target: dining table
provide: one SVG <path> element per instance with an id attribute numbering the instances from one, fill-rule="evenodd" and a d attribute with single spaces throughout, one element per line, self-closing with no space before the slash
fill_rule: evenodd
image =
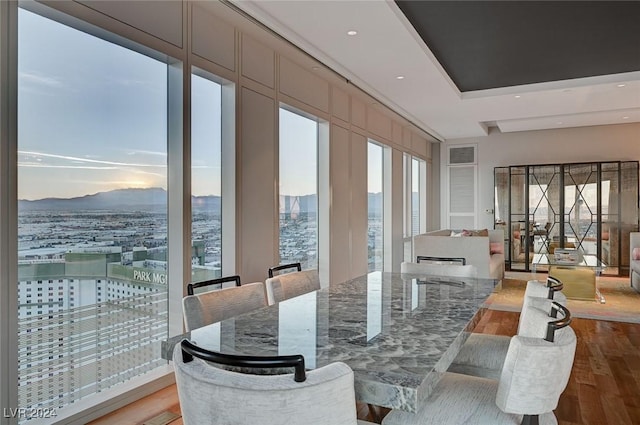
<path id="1" fill-rule="evenodd" d="M 179 335 L 162 342 L 162 358 L 171 360 L 174 346 L 185 338 L 206 349 L 231 354 L 256 355 L 277 355 L 304 354 L 306 369 L 313 369 L 338 361 L 346 363 L 354 372 L 356 400 L 372 405 L 415 412 L 417 408 L 431 393 L 486 310 L 486 301 L 499 281 L 492 279 L 407 274 L 377 271 L 340 283 L 331 284 L 321 289 Z"/>

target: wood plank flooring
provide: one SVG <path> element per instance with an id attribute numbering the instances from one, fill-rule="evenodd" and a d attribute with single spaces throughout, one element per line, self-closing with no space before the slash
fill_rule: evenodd
<path id="1" fill-rule="evenodd" d="M 640 324 L 600 321 L 584 319 L 574 319 L 572 326 L 578 336 L 578 344 L 573 369 L 567 388 L 560 399 L 558 407 L 555 412 L 560 425 L 640 425 Z M 91 423 L 93 425 L 104 425 L 116 423 L 120 425 L 138 425 L 166 410 L 179 413 L 179 404 L 175 384 Z M 475 332 L 503 335 L 515 335 L 519 313 L 488 310 L 476 328 Z M 370 412 L 367 405 L 358 403 L 357 409 L 359 418 L 372 421 L 377 414 L 377 422 L 388 411 L 384 408 L 379 412 Z M 182 425 L 182 419 L 176 419 L 170 425 Z"/>

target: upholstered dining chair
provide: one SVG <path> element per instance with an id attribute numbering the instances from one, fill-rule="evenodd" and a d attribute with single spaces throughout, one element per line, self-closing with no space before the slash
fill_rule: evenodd
<path id="1" fill-rule="evenodd" d="M 512 336 L 499 380 L 490 379 L 447 372 L 438 383 L 429 397 L 416 413 L 393 410 L 382 420 L 382 425 L 444 425 L 477 424 L 506 425 L 527 424 L 554 425 L 558 423 L 553 411 L 557 406 L 559 398 L 567 385 L 574 360 L 576 345 L 576 335 L 570 327 L 563 324 L 564 328 L 554 331 L 552 340 L 520 336 Z"/>
<path id="2" fill-rule="evenodd" d="M 412 274 L 421 274 L 458 277 L 477 277 L 477 270 L 476 266 L 472 265 L 446 264 L 433 264 L 423 263 L 401 262 L 401 273 Z"/>
<path id="3" fill-rule="evenodd" d="M 262 307 L 267 306 L 265 294 L 264 283 L 260 282 L 256 282 L 235 287 L 225 288 L 200 294 L 185 296 L 182 301 L 183 305 L 183 314 L 186 330 L 188 331 L 227 319 Z"/>
<path id="4" fill-rule="evenodd" d="M 189 283 L 187 287 L 187 294 L 193 296 L 197 289 L 199 293 L 200 292 L 205 292 L 200 289 L 203 288 L 207 288 L 206 290 L 215 289 L 221 289 L 225 287 L 225 283 L 232 283 L 232 286 L 241 286 L 241 279 L 239 275 L 232 275 L 204 281 L 195 283 Z M 214 288 L 209 288 L 211 286 L 219 286 L 220 287 Z"/>
<path id="5" fill-rule="evenodd" d="M 269 305 L 271 305 L 290 298 L 320 289 L 320 283 L 317 269 L 308 270 L 289 273 L 279 275 L 269 278 L 265 281 L 265 286 L 267 301 Z"/>
<path id="6" fill-rule="evenodd" d="M 263 425 L 363 425 L 371 423 L 357 420 L 353 372 L 346 364 L 338 362 L 310 371 L 304 371 L 304 358 L 300 355 L 292 356 L 257 357 L 226 355 L 209 351 L 184 340 L 174 348 L 173 357 L 176 381 L 184 425 L 246 425 L 250 424 Z M 294 366 L 296 372 L 280 375 L 268 375 L 241 373 L 215 366 L 209 362 L 245 369 Z"/>
<path id="7" fill-rule="evenodd" d="M 501 335 L 495 335 L 476 333 L 471 332 L 447 371 L 492 379 L 499 379 L 512 337 Z M 562 305 L 546 298 L 534 297 L 525 297 L 529 299 L 524 302 L 518 325 L 518 335 L 525 337 L 543 338 L 547 335 L 549 324 L 571 322 L 571 312 Z M 561 319 L 556 318 L 558 310 L 563 315 Z"/>

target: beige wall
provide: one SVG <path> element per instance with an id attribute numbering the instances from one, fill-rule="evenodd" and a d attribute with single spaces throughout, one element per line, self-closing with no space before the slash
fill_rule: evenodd
<path id="1" fill-rule="evenodd" d="M 446 145 L 478 143 L 478 160 L 479 212 L 478 222 L 480 227 L 493 228 L 493 214 L 484 213 L 485 209 L 493 209 L 493 167 L 514 165 L 545 164 L 599 161 L 640 160 L 640 123 L 625 124 L 507 133 L 501 133 L 494 128 L 487 137 L 447 140 Z M 448 186 L 446 179 L 446 148 L 442 145 L 441 174 L 442 184 L 440 189 L 444 192 Z M 442 204 L 441 211 L 444 218 L 446 205 Z"/>

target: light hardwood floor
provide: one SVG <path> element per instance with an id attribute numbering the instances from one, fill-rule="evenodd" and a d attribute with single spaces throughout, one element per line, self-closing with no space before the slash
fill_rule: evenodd
<path id="1" fill-rule="evenodd" d="M 567 388 L 561 397 L 556 413 L 560 425 L 640 425 L 640 324 L 600 321 L 584 319 L 574 319 L 572 326 L 578 337 L 578 343 L 574 365 Z M 139 425 L 166 410 L 179 413 L 179 405 L 175 384 L 154 394 L 91 423 L 93 425 L 121 424 Z M 488 310 L 476 328 L 476 332 L 504 335 L 515 335 L 519 313 Z M 372 420 L 366 405 L 358 404 L 358 416 L 363 419 Z M 182 425 L 182 419 L 176 419 L 170 425 Z M 381 417 L 387 412 L 383 408 Z"/>

